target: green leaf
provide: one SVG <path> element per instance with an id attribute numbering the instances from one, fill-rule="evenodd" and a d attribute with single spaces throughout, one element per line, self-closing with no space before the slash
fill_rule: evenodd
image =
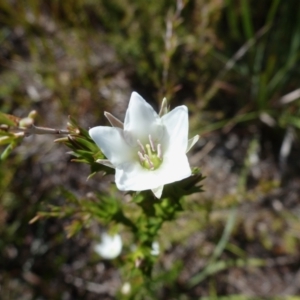
<path id="1" fill-rule="evenodd" d="M 242 22 L 244 31 L 247 39 L 251 39 L 254 35 L 253 22 L 252 24 L 251 17 L 251 12 L 248 0 L 241 0 L 241 4 Z"/>
<path id="2" fill-rule="evenodd" d="M 86 139 L 76 136 L 71 136 L 74 138 L 75 142 L 76 142 L 84 148 L 86 148 L 86 150 L 90 150 L 94 152 L 98 152 L 99 150 L 98 146 L 90 139 Z"/>
<path id="3" fill-rule="evenodd" d="M 10 126 L 15 126 L 17 125 L 16 122 L 13 121 L 10 116 L 1 112 L 0 113 L 0 124 L 4 124 Z"/>
<path id="4" fill-rule="evenodd" d="M 15 141 L 19 139 L 16 139 L 10 143 L 5 149 L 2 153 L 0 157 L 0 161 L 2 161 L 6 159 L 7 159 L 7 158 L 12 151 L 17 145 L 17 141 Z"/>

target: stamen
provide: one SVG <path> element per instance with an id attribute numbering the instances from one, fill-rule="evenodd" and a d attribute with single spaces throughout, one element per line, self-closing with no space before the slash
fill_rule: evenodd
<path id="1" fill-rule="evenodd" d="M 162 159 L 162 153 L 161 144 L 158 144 L 157 147 L 157 156 L 161 161 Z"/>
<path id="2" fill-rule="evenodd" d="M 144 155 L 146 156 L 144 156 L 147 161 L 149 165 L 151 170 L 154 170 L 154 166 L 152 162 L 147 154 Z"/>
<path id="3" fill-rule="evenodd" d="M 146 160 L 142 153 L 139 151 L 138 150 L 138 155 L 141 163 L 142 163 Z"/>
<path id="4" fill-rule="evenodd" d="M 151 147 L 152 151 L 155 152 L 156 150 L 155 151 L 155 146 L 151 136 L 149 133 L 149 140 Z"/>
<path id="5" fill-rule="evenodd" d="M 145 148 L 144 147 L 140 141 L 141 140 L 137 140 L 137 142 L 141 149 L 143 154 L 147 153 L 145 152 Z"/>
<path id="6" fill-rule="evenodd" d="M 149 144 L 146 144 L 146 151 L 149 157 L 152 157 L 153 153 L 152 154 L 151 148 Z"/>
<path id="7" fill-rule="evenodd" d="M 161 164 L 163 160 L 163 157 L 161 144 L 156 145 L 151 136 L 150 134 L 148 137 L 149 138 L 149 142 L 148 143 L 143 145 L 140 140 L 137 140 L 137 144 L 139 145 L 139 148 L 137 152 L 139 161 L 142 167 L 147 169 L 150 170 L 154 170 L 160 167 Z"/>

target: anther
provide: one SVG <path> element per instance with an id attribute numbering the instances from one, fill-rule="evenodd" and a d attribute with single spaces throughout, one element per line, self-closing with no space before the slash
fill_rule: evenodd
<path id="1" fill-rule="evenodd" d="M 155 146 L 151 136 L 149 133 L 149 140 L 151 147 L 152 151 L 155 152 L 156 150 L 155 151 Z"/>
<path id="2" fill-rule="evenodd" d="M 138 155 L 141 163 L 142 163 L 146 160 L 142 153 L 139 151 L 138 150 Z"/>
<path id="3" fill-rule="evenodd" d="M 147 153 L 145 152 L 145 148 L 144 147 L 140 141 L 141 140 L 137 140 L 137 142 L 140 147 L 140 149 L 141 149 L 143 154 Z"/>
<path id="4" fill-rule="evenodd" d="M 158 144 L 157 147 L 157 156 L 161 161 L 162 159 L 162 153 L 161 144 Z"/>
<path id="5" fill-rule="evenodd" d="M 151 170 L 154 170 L 154 166 L 152 162 L 147 154 L 144 155 L 146 156 L 144 156 L 147 161 L 149 165 Z"/>

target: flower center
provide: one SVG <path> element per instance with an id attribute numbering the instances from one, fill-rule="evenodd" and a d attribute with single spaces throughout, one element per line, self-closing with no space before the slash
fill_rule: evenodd
<path id="1" fill-rule="evenodd" d="M 149 135 L 149 141 L 150 142 L 145 145 L 144 145 L 139 141 L 141 140 L 137 140 L 138 146 L 139 144 L 140 149 L 138 152 L 139 159 L 141 166 L 149 170 L 154 170 L 158 168 L 161 165 L 162 161 L 162 153 L 161 144 L 156 145 L 152 139 L 151 135 Z"/>

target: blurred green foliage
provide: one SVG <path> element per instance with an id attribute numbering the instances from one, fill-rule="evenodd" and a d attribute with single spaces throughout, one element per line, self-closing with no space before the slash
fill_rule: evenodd
<path id="1" fill-rule="evenodd" d="M 220 23 L 222 27 L 221 32 L 227 32 L 223 47 L 225 51 L 214 51 L 213 54 L 225 64 L 216 79 L 215 83 L 209 91 L 206 100 L 208 104 L 212 96 L 221 90 L 226 90 L 232 95 L 231 99 L 226 98 L 226 105 L 220 105 L 225 117 L 229 118 L 227 123 L 245 122 L 258 119 L 269 126 L 285 128 L 290 125 L 298 128 L 298 123 L 294 120 L 299 118 L 298 113 L 299 109 L 298 105 L 299 94 L 298 85 L 299 71 L 298 67 L 299 61 L 300 40 L 299 39 L 300 33 L 299 12 L 296 1 L 285 2 L 278 0 L 267 3 L 259 3 L 257 7 L 253 5 L 253 1 L 242 0 L 238 7 L 235 1 L 228 0 L 225 7 L 223 17 Z M 225 120 L 212 128 L 227 126 Z M 212 99 L 211 107 L 215 106 L 218 96 Z"/>

